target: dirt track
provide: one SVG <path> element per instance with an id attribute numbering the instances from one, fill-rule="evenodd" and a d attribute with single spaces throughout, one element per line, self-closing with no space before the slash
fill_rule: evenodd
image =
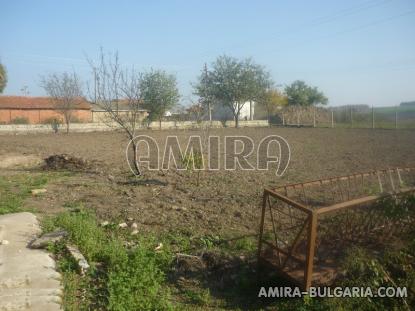
<path id="1" fill-rule="evenodd" d="M 33 199 L 27 203 L 46 212 L 61 210 L 63 204 L 78 201 L 89 207 L 96 209 L 100 217 L 105 218 L 114 217 L 122 219 L 132 217 L 141 223 L 141 230 L 178 230 L 196 233 L 224 233 L 228 234 L 256 232 L 259 213 L 260 197 L 264 187 L 299 181 L 388 167 L 403 166 L 415 166 L 415 132 L 402 130 L 327 129 L 265 128 L 261 129 L 227 129 L 213 130 L 210 135 L 246 135 L 258 142 L 265 136 L 273 134 L 283 136 L 291 146 L 291 161 L 284 177 L 275 177 L 275 171 L 228 171 L 202 172 L 201 186 L 197 187 L 195 174 L 173 170 L 165 172 L 146 172 L 144 179 L 138 183 L 131 184 L 124 154 L 127 142 L 120 133 L 93 133 L 62 135 L 45 134 L 18 136 L 0 136 L 0 155 L 11 154 L 48 156 L 52 154 L 66 153 L 97 162 L 100 174 L 80 173 L 64 181 L 49 184 L 47 196 Z M 189 135 L 198 135 L 198 131 L 147 131 L 142 134 L 151 135 L 157 142 L 164 142 L 166 135 L 178 135 L 182 144 Z"/>

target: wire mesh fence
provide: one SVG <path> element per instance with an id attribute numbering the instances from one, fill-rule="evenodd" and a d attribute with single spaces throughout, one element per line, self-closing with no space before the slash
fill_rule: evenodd
<path id="1" fill-rule="evenodd" d="M 277 114 L 277 124 L 284 126 L 328 127 L 349 128 L 374 128 L 397 129 L 406 129 L 415 128 L 415 106 L 377 107 L 371 107 L 363 105 L 348 105 L 350 106 L 332 107 L 317 107 L 313 106 L 309 107 L 292 106 L 281 109 Z"/>

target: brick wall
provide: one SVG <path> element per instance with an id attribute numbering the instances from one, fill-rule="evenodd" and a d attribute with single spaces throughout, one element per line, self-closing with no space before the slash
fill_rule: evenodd
<path id="1" fill-rule="evenodd" d="M 51 109 L 16 109 L 0 109 L 0 123 L 10 123 L 14 119 L 18 117 L 28 119 L 30 124 L 39 124 L 43 123 L 46 119 L 53 118 L 58 118 L 63 120 L 63 115 L 56 111 Z M 82 122 L 91 122 L 91 111 L 87 110 L 74 110 L 71 115 L 76 118 Z"/>

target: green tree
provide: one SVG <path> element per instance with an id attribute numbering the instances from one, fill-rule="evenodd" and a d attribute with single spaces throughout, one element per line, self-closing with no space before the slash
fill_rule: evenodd
<path id="1" fill-rule="evenodd" d="M 176 77 L 161 70 L 152 70 L 145 73 L 141 76 L 140 86 L 141 84 L 141 94 L 144 106 L 149 112 L 149 118 L 151 121 L 155 120 L 159 120 L 160 128 L 162 119 L 166 111 L 172 108 L 177 104 L 180 97 L 177 85 Z"/>
<path id="2" fill-rule="evenodd" d="M 6 86 L 7 82 L 7 75 L 6 68 L 0 62 L 0 93 L 4 93 L 3 92 Z"/>
<path id="3" fill-rule="evenodd" d="M 261 66 L 255 63 L 250 59 L 239 60 L 235 58 L 224 55 L 217 58 L 210 71 L 205 70 L 199 78 L 198 82 L 195 86 L 195 93 L 200 96 L 204 100 L 212 100 L 230 109 L 235 119 L 235 127 L 239 127 L 239 117 L 242 109 L 246 102 L 257 100 L 265 89 L 272 85 L 270 74 Z"/>
<path id="4" fill-rule="evenodd" d="M 262 94 L 257 101 L 258 105 L 262 106 L 265 110 L 267 113 L 268 122 L 271 123 L 271 116 L 276 113 L 279 108 L 282 107 L 286 106 L 288 104 L 288 100 L 286 95 L 276 89 L 269 89 L 262 93 Z"/>
<path id="5" fill-rule="evenodd" d="M 290 85 L 285 88 L 285 92 L 287 96 L 289 106 L 290 105 L 307 106 L 321 104 L 325 105 L 328 101 L 327 97 L 315 87 L 308 86 L 304 81 L 297 80 Z"/>

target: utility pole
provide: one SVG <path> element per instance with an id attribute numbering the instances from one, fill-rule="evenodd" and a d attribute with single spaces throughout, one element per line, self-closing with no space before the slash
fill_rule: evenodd
<path id="1" fill-rule="evenodd" d="M 208 80 L 208 74 L 207 65 L 205 62 L 204 66 L 205 84 L 204 88 L 205 94 L 205 100 L 207 100 L 208 108 L 209 122 L 213 122 L 212 121 L 211 105 L 210 98 L 208 98 L 207 86 Z"/>
<path id="2" fill-rule="evenodd" d="M 94 71 L 94 101 L 95 105 L 97 101 L 97 74 L 95 69 Z"/>
<path id="3" fill-rule="evenodd" d="M 398 106 L 396 106 L 395 109 L 395 129 L 399 128 L 398 127 Z"/>

